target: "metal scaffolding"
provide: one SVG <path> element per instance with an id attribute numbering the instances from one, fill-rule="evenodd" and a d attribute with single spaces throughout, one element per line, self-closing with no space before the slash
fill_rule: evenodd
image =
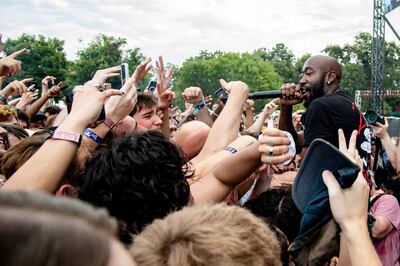
<path id="1" fill-rule="evenodd" d="M 378 114 L 383 115 L 384 111 L 384 62 L 385 40 L 385 28 L 384 11 L 383 0 L 374 0 L 373 21 L 373 29 L 372 52 L 372 81 L 371 85 L 372 97 L 372 104 L 371 108 L 377 112 Z"/>

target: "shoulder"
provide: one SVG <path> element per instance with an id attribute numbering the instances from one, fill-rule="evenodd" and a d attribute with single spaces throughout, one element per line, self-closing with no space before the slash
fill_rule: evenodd
<path id="1" fill-rule="evenodd" d="M 386 194 L 385 194 L 381 196 L 380 197 L 377 201 L 377 205 L 384 205 L 392 208 L 396 210 L 400 211 L 400 207 L 397 198 L 394 197 L 394 196 Z"/>

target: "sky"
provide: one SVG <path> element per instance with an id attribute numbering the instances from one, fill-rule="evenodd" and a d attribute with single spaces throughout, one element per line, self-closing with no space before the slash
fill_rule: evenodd
<path id="1" fill-rule="evenodd" d="M 356 34 L 363 31 L 372 33 L 373 0 L 282 0 L 278 1 L 264 0 L 103 0 L 0 0 L 0 31 L 5 39 L 18 37 L 23 33 L 40 34 L 65 40 L 65 48 L 68 59 L 75 60 L 77 51 L 85 47 L 99 33 L 128 39 L 126 48 L 140 48 L 144 55 L 155 58 L 160 54 L 164 56 L 165 61 L 180 65 L 185 59 L 198 54 L 200 50 L 216 51 L 251 52 L 256 49 L 263 47 L 270 49 L 277 43 L 283 42 L 298 57 L 306 53 L 319 54 L 327 45 L 351 43 Z M 400 7 L 386 15 L 396 29 L 400 34 Z M 390 29 L 386 26 L 386 39 L 400 44 Z"/>

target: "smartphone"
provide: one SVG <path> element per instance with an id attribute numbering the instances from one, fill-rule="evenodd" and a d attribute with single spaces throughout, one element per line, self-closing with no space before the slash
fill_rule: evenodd
<path id="1" fill-rule="evenodd" d="M 157 81 L 153 80 L 151 80 L 148 85 L 147 89 L 152 93 L 154 93 L 156 91 Z"/>
<path id="2" fill-rule="evenodd" d="M 121 66 L 120 78 L 121 80 L 121 88 L 124 85 L 127 80 L 129 76 L 129 65 L 126 63 L 122 63 Z"/>
<path id="3" fill-rule="evenodd" d="M 225 105 L 229 96 L 229 94 L 225 89 L 221 87 L 222 88 L 219 88 L 216 92 L 215 90 L 215 95 L 218 97 L 216 98 L 220 99 Z"/>

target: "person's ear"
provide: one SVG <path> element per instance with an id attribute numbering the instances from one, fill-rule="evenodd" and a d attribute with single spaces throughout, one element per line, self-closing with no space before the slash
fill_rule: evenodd
<path id="1" fill-rule="evenodd" d="M 55 194 L 58 197 L 64 196 L 71 197 L 77 197 L 78 189 L 75 187 L 69 184 L 62 184 L 57 190 Z"/>
<path id="2" fill-rule="evenodd" d="M 331 71 L 327 73 L 326 78 L 326 83 L 329 85 L 333 83 L 337 78 L 337 76 L 335 72 Z"/>

